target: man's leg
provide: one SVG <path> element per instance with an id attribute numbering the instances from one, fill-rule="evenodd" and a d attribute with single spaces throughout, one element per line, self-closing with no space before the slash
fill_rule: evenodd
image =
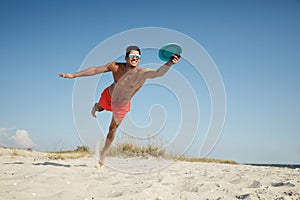
<path id="1" fill-rule="evenodd" d="M 99 165 L 102 166 L 107 153 L 114 139 L 118 125 L 114 119 L 114 117 L 112 117 L 112 119 L 111 123 L 109 127 L 109 131 L 107 135 L 105 145 L 100 155 Z"/>
<path id="2" fill-rule="evenodd" d="M 99 104 L 100 103 L 95 103 L 91 111 L 92 116 L 96 118 L 96 112 L 100 112 L 104 110 Z"/>

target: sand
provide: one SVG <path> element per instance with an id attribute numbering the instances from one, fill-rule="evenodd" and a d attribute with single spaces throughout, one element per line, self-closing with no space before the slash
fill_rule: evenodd
<path id="1" fill-rule="evenodd" d="M 287 199 L 300 199 L 300 169 L 295 169 L 242 165 L 173 161 L 151 157 L 145 158 L 128 158 L 108 157 L 106 160 L 106 165 L 99 169 L 94 168 L 97 161 L 93 156 L 88 156 L 76 159 L 49 159 L 49 154 L 40 152 L 6 149 L 0 147 L 0 199 L 8 200 L 13 199 L 31 200 L 33 199 L 54 200 L 58 199 L 83 200 L 91 200 L 106 199 L 117 200 L 142 199 L 157 200 L 155 199 L 167 200 L 188 199 L 186 200 L 211 199 L 276 199 L 280 200 Z"/>

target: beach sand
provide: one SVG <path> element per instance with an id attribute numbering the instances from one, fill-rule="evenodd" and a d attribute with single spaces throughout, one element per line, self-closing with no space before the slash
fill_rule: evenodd
<path id="1" fill-rule="evenodd" d="M 155 200 L 159 199 L 164 200 L 170 200 L 185 199 L 189 200 L 208 199 L 276 199 L 280 200 L 293 199 L 300 199 L 300 169 L 295 169 L 241 165 L 210 163 L 174 161 L 151 157 L 145 158 L 128 158 L 108 157 L 106 160 L 106 165 L 99 169 L 94 167 L 97 163 L 96 157 L 90 156 L 74 159 L 65 159 L 61 160 L 55 157 L 49 158 L 49 154 L 40 152 L 0 148 L 0 199 L 8 200 L 13 199 L 31 200 L 33 199 L 54 200 L 58 199 L 83 200 L 96 200 L 100 199 L 123 200 L 127 200 L 131 199 L 138 200 L 143 199 Z"/>

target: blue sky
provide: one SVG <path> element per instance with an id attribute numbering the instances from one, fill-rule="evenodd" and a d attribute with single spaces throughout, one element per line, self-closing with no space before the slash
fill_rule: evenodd
<path id="1" fill-rule="evenodd" d="M 77 71 L 85 59 L 96 46 L 111 36 L 130 29 L 145 27 L 159 27 L 171 29 L 182 33 L 192 38 L 204 48 L 214 61 L 223 79 L 227 100 L 227 114 L 221 137 L 209 157 L 235 160 L 239 162 L 272 163 L 300 163 L 300 108 L 299 104 L 300 100 L 300 57 L 300 2 L 295 0 L 283 1 L 276 0 L 214 1 L 161 1 L 139 2 L 113 1 L 106 2 L 96 1 L 31 1 L 10 1 L 0 0 L 0 48 L 1 58 L 0 91 L 1 95 L 0 114 L 0 144 L 11 146 L 20 144 L 16 138 L 22 139 L 22 134 L 30 138 L 38 150 L 74 149 L 77 145 L 81 145 L 73 119 L 72 98 L 74 80 L 58 79 L 57 74 Z M 132 107 L 141 108 L 151 105 L 149 93 L 156 92 L 150 87 L 146 87 L 133 99 Z M 204 84 L 200 77 L 192 79 L 192 74 L 184 70 L 187 63 L 183 61 L 176 69 L 189 78 L 191 85 Z M 197 156 L 197 152 L 204 136 L 199 133 L 188 153 L 192 156 Z M 104 80 L 99 82 L 97 96 L 111 80 L 110 74 L 102 76 Z M 100 113 L 99 120 L 105 130 L 110 119 L 109 113 Z M 204 121 L 206 116 L 205 103 L 209 107 L 209 94 L 205 94 L 202 106 Z M 148 114 L 135 116 L 133 111 L 132 116 L 133 120 L 146 118 Z M 178 118 L 174 117 L 168 121 L 177 125 Z M 157 99 L 154 103 L 160 103 Z"/>

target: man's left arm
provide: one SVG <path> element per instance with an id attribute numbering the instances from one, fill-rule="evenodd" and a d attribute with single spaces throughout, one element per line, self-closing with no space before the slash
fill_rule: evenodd
<path id="1" fill-rule="evenodd" d="M 170 68 L 173 65 L 177 63 L 178 63 L 180 56 L 174 55 L 173 56 L 170 61 L 169 61 L 159 68 L 154 70 L 150 69 L 144 69 L 148 71 L 145 72 L 145 76 L 146 80 L 148 78 L 154 78 L 163 76 Z"/>

